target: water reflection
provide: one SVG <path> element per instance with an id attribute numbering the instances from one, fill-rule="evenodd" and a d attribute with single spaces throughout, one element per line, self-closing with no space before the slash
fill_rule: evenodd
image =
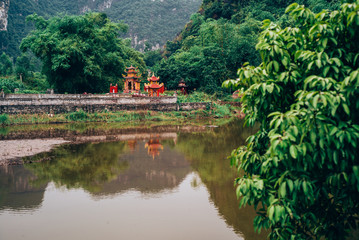
<path id="1" fill-rule="evenodd" d="M 69 234 L 61 238 L 82 239 L 96 239 L 100 231 L 106 239 L 117 239 L 122 237 L 128 239 L 242 239 L 265 239 L 253 232 L 254 210 L 249 208 L 239 210 L 233 184 L 235 170 L 230 168 L 227 157 L 232 150 L 243 142 L 253 130 L 242 127 L 243 123 L 236 122 L 219 128 L 202 128 L 195 131 L 181 131 L 177 128 L 157 133 L 127 133 L 127 141 L 116 141 L 125 134 L 116 135 L 115 141 L 105 142 L 92 142 L 62 146 L 49 153 L 40 154 L 34 158 L 47 158 L 52 160 L 19 167 L 24 175 L 1 171 L 1 198 L 8 196 L 16 183 L 7 181 L 8 177 L 26 179 L 28 187 L 22 197 L 30 199 L 31 192 L 43 192 L 33 206 L 38 209 L 42 202 L 41 211 L 36 211 L 37 220 L 22 216 L 20 220 L 10 213 L 0 210 L 0 238 L 8 236 L 15 240 L 17 235 L 5 230 L 13 221 L 21 225 L 29 224 L 26 219 L 31 222 L 42 221 L 51 217 L 51 213 L 58 215 L 55 209 L 61 212 L 59 219 L 50 224 L 60 224 Z M 0 201 L 0 209 L 11 209 L 15 212 L 19 207 Z M 29 230 L 27 239 L 45 239 L 44 236 Z M 97 220 L 86 218 L 93 215 Z M 52 226 L 47 229 L 50 235 Z M 67 225 L 68 220 L 74 226 Z M 139 231 L 133 231 L 134 225 Z M 6 166 L 9 169 L 17 167 Z M 76 223 L 83 222 L 81 226 Z"/>
<path id="2" fill-rule="evenodd" d="M 46 184 L 35 186 L 30 183 L 37 178 L 29 171 L 22 166 L 2 166 L 0 169 L 0 214 L 2 209 L 7 209 L 15 211 L 31 211 L 40 208 L 43 198 L 46 186 Z"/>

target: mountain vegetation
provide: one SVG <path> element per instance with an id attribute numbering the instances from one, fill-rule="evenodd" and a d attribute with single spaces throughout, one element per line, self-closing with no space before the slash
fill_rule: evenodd
<path id="1" fill-rule="evenodd" d="M 32 0 L 5 0 L 9 2 L 8 7 L 7 31 L 0 31 L 0 47 L 6 54 L 14 58 L 20 55 L 19 46 L 22 39 L 33 29 L 33 25 L 25 22 L 27 16 L 35 13 L 47 19 L 54 16 L 61 15 L 79 15 L 89 11 L 106 13 L 111 20 L 115 22 L 122 21 L 129 25 L 129 31 L 122 36 L 132 38 L 132 46 L 139 50 L 144 49 L 146 41 L 151 47 L 158 48 L 163 46 L 167 40 L 174 38 L 188 20 L 191 14 L 197 11 L 201 1 L 197 0 L 133 0 L 131 1 L 121 0 Z"/>
<path id="2" fill-rule="evenodd" d="M 199 12 L 191 16 L 190 22 L 185 27 L 175 40 L 167 42 L 163 55 L 166 58 L 158 63 L 153 68 L 169 88 L 176 88 L 180 79 L 184 79 L 191 89 L 195 89 L 219 94 L 224 91 L 220 86 L 224 80 L 236 78 L 237 74 L 237 69 L 247 62 L 253 65 L 259 65 L 261 61 L 259 53 L 255 49 L 261 29 L 261 21 L 268 19 L 282 25 L 288 25 L 293 24 L 293 19 L 283 14 L 287 6 L 294 1 L 268 0 L 264 1 L 254 0 L 243 1 L 235 0 L 228 1 L 208 0 L 204 0 Z M 318 12 L 326 8 L 335 9 L 339 7 L 339 0 L 301 0 L 300 3 L 310 7 L 313 11 Z"/>

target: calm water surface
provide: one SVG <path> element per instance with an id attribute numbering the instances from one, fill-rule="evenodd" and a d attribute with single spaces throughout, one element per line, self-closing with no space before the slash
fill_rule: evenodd
<path id="1" fill-rule="evenodd" d="M 38 163 L 27 164 L 23 166 L 10 166 L 0 167 L 0 240 L 25 239 L 29 240 L 56 239 L 167 239 L 265 239 L 264 235 L 254 234 L 253 227 L 254 210 L 249 207 L 239 210 L 233 183 L 237 171 L 230 168 L 227 157 L 233 149 L 241 145 L 253 130 L 243 127 L 243 122 L 233 122 L 222 127 L 214 128 L 163 128 L 159 131 L 137 130 L 103 138 L 93 129 L 83 131 L 92 133 L 93 137 L 86 135 L 87 142 L 60 146 L 49 153 L 40 154 L 30 159 L 34 161 L 45 158 L 50 160 Z M 76 134 L 81 137 L 81 133 Z"/>

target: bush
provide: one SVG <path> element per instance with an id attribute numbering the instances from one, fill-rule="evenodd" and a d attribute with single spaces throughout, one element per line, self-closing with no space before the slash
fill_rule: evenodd
<path id="1" fill-rule="evenodd" d="M 36 94 L 40 93 L 40 92 L 36 90 L 22 89 L 24 90 L 20 90 L 16 93 L 23 94 Z"/>
<path id="2" fill-rule="evenodd" d="M 11 76 L 9 77 L 0 77 L 0 89 L 3 89 L 5 93 L 9 93 L 14 92 L 15 88 L 24 88 L 23 82 L 22 84 L 19 80 L 17 80 L 15 76 Z"/>
<path id="3" fill-rule="evenodd" d="M 88 113 L 85 112 L 81 109 L 75 112 L 69 113 L 66 117 L 66 119 L 74 121 L 83 121 L 88 120 L 89 116 Z"/>
<path id="4" fill-rule="evenodd" d="M 6 114 L 1 114 L 0 117 L 0 124 L 3 125 L 8 125 L 9 123 L 9 116 Z"/>
<path id="5" fill-rule="evenodd" d="M 231 109 L 230 105 L 226 104 L 225 105 L 213 104 L 213 112 L 214 116 L 219 117 L 219 118 L 222 117 L 226 117 L 231 116 Z"/>

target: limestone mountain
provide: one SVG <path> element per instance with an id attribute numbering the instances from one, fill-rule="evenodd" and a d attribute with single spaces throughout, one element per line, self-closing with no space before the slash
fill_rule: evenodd
<path id="1" fill-rule="evenodd" d="M 15 56 L 19 55 L 19 51 L 18 47 L 20 42 L 29 32 L 32 28 L 31 24 L 25 22 L 25 18 L 29 15 L 35 13 L 42 16 L 49 17 L 62 14 L 75 15 L 82 14 L 89 11 L 106 13 L 112 21 L 123 21 L 129 25 L 129 32 L 123 37 L 130 37 L 132 40 L 132 46 L 139 50 L 143 50 L 146 47 L 152 49 L 159 48 L 164 45 L 166 41 L 174 38 L 177 34 L 189 20 L 191 14 L 195 13 L 199 8 L 202 2 L 201 0 L 133 0 L 129 1 L 125 0 L 0 0 L 0 50 L 11 56 Z"/>

